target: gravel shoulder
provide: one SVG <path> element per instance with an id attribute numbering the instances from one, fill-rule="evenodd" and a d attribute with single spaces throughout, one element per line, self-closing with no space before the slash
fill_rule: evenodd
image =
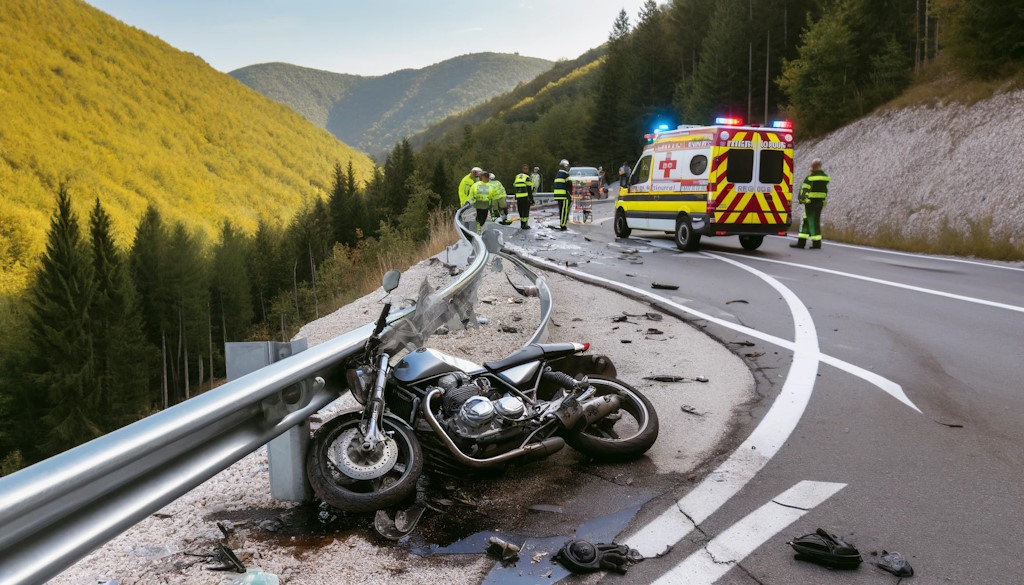
<path id="1" fill-rule="evenodd" d="M 420 557 L 375 537 L 364 519 L 353 528 L 337 531 L 318 529 L 311 520 L 312 532 L 295 519 L 317 514 L 315 506 L 281 502 L 270 499 L 266 448 L 261 448 L 89 555 L 50 582 L 57 584 L 102 583 L 229 583 L 236 575 L 207 569 L 222 534 L 217 521 L 234 529 L 226 542 L 244 563 L 278 575 L 283 583 L 445 583 L 449 585 L 480 583 L 495 563 L 483 554 Z M 609 355 L 620 377 L 650 397 L 660 417 L 660 438 L 645 459 L 631 466 L 603 470 L 568 449 L 552 458 L 547 468 L 537 463 L 483 488 L 497 493 L 478 504 L 477 515 L 493 519 L 493 529 L 508 529 L 523 519 L 522 511 L 542 497 L 570 500 L 578 495 L 569 490 L 557 497 L 550 488 L 566 473 L 617 476 L 628 473 L 647 492 L 675 490 L 701 462 L 716 455 L 716 446 L 725 440 L 741 407 L 755 398 L 753 378 L 741 359 L 692 326 L 624 296 L 553 273 L 542 274 L 554 294 L 554 310 L 547 341 L 590 341 L 592 353 Z M 431 337 L 426 345 L 479 363 L 504 356 L 525 344 L 539 323 L 539 299 L 517 295 L 507 280 L 526 285 L 527 280 L 510 261 L 488 264 L 476 294 L 475 314 L 486 318 L 486 324 Z M 298 335 L 314 345 L 375 319 L 383 293 L 378 290 L 303 328 Z M 433 258 L 406 270 L 392 300 L 415 299 L 424 281 L 435 290 L 452 278 L 444 262 Z M 317 415 L 323 418 L 354 402 L 346 395 Z M 682 382 L 666 383 L 643 379 L 656 374 L 683 376 Z M 707 383 L 693 380 L 706 375 Z"/>

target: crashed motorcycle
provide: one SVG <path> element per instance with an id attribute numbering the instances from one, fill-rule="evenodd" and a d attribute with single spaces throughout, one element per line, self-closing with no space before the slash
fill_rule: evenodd
<path id="1" fill-rule="evenodd" d="M 361 355 L 346 366 L 346 383 L 361 408 L 343 412 L 327 421 L 314 433 L 307 454 L 307 474 L 315 494 L 323 501 L 342 511 L 365 512 L 394 507 L 412 496 L 424 467 L 460 478 L 548 457 L 568 444 L 584 455 L 603 461 L 620 461 L 638 458 L 653 446 L 658 434 L 658 418 L 650 401 L 634 388 L 614 377 L 614 369 L 607 358 L 584 355 L 590 344 L 580 343 L 531 344 L 504 358 L 481 365 L 428 348 L 415 349 L 391 365 L 392 355 L 382 349 L 381 333 L 385 328 L 392 303 L 387 299 Z M 392 270 L 384 276 L 383 287 L 388 294 L 397 287 L 401 274 Z M 582 374 L 587 371 L 612 372 L 612 377 Z"/>

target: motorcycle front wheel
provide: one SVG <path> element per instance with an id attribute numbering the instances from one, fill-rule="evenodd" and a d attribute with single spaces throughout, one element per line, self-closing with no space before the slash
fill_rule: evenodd
<path id="1" fill-rule="evenodd" d="M 619 410 L 579 430 L 565 435 L 565 441 L 576 450 L 591 457 L 604 461 L 622 461 L 634 459 L 642 455 L 654 445 L 658 435 L 659 425 L 657 415 L 651 402 L 636 389 L 618 379 L 593 376 L 588 376 L 589 382 L 596 390 L 595 396 L 614 394 L 619 396 L 621 403 Z"/>
<path id="2" fill-rule="evenodd" d="M 381 425 L 387 440 L 374 451 L 366 454 L 362 449 L 362 434 L 359 430 L 361 413 L 353 412 L 338 416 L 324 423 L 313 436 L 307 454 L 307 476 L 314 491 L 321 500 L 340 510 L 356 512 L 370 512 L 395 506 L 414 494 L 417 480 L 422 473 L 423 457 L 420 445 L 411 428 L 402 421 L 391 416 L 384 416 Z"/>

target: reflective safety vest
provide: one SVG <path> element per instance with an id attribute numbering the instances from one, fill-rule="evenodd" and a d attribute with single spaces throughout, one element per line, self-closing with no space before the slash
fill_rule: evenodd
<path id="1" fill-rule="evenodd" d="M 460 207 L 465 205 L 465 204 L 470 198 L 470 191 L 474 184 L 474 180 L 471 174 L 467 174 L 460 183 L 459 188 L 459 193 Z"/>
<path id="2" fill-rule="evenodd" d="M 554 180 L 554 188 L 553 190 L 554 198 L 568 198 L 572 191 L 572 184 L 567 171 L 560 168 Z"/>
<path id="3" fill-rule="evenodd" d="M 524 173 L 520 173 L 515 178 L 514 187 L 517 198 L 526 197 L 530 195 L 529 191 L 531 190 L 532 184 L 530 176 Z"/>
<path id="4" fill-rule="evenodd" d="M 813 172 L 804 179 L 801 188 L 801 193 L 809 199 L 817 199 L 826 200 L 830 178 L 824 171 L 819 170 Z"/>
<path id="5" fill-rule="evenodd" d="M 470 198 L 473 202 L 475 208 L 480 209 L 489 209 L 491 206 L 491 197 L 493 190 L 492 184 L 479 181 L 474 183 L 470 191 Z"/>
<path id="6" fill-rule="evenodd" d="M 491 186 L 491 200 L 499 200 L 503 199 L 507 197 L 507 193 L 504 187 L 501 182 L 496 179 L 490 181 L 489 185 Z"/>

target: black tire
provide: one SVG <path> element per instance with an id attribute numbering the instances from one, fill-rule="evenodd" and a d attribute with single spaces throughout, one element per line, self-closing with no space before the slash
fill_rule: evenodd
<path id="1" fill-rule="evenodd" d="M 681 215 L 677 218 L 674 236 L 675 242 L 678 248 L 685 251 L 696 251 L 699 247 L 701 235 L 694 232 L 687 215 Z"/>
<path id="2" fill-rule="evenodd" d="M 613 223 L 615 236 L 619 238 L 628 238 L 631 233 L 631 228 L 629 228 L 624 210 L 620 208 L 618 208 L 615 213 L 615 218 Z"/>
<path id="3" fill-rule="evenodd" d="M 593 376 L 589 376 L 589 381 L 597 391 L 595 396 L 617 393 L 623 400 L 620 410 L 599 422 L 572 433 L 566 434 L 565 439 L 568 444 L 581 453 L 603 461 L 622 461 L 634 459 L 641 456 L 652 447 L 658 437 L 659 425 L 657 415 L 651 402 L 636 389 L 618 379 Z"/>
<path id="4" fill-rule="evenodd" d="M 402 502 L 414 494 L 417 481 L 423 470 L 423 457 L 420 445 L 411 428 L 403 421 L 391 416 L 383 417 L 382 430 L 392 438 L 398 450 L 397 460 L 391 469 L 379 478 L 362 480 L 354 479 L 344 474 L 328 456 L 332 445 L 346 431 L 358 427 L 362 415 L 359 411 L 338 416 L 324 423 L 313 436 L 306 457 L 307 475 L 314 492 L 323 501 L 340 510 L 355 512 L 368 512 L 392 507 Z"/>
<path id="5" fill-rule="evenodd" d="M 763 242 L 764 236 L 760 235 L 739 235 L 739 241 L 742 247 L 746 250 L 755 250 L 759 248 Z"/>

